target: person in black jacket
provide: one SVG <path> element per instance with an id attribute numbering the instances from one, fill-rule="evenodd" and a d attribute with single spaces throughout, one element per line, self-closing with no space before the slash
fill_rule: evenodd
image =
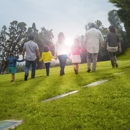
<path id="1" fill-rule="evenodd" d="M 109 29 L 109 34 L 108 32 L 106 41 L 105 45 L 107 42 L 107 48 L 111 62 L 112 68 L 117 67 L 118 67 L 118 65 L 116 57 L 116 52 L 118 51 L 118 47 L 120 52 L 122 51 L 122 50 L 120 42 L 119 37 L 115 30 L 114 26 L 110 26 Z M 104 48 L 104 45 L 103 46 Z"/>

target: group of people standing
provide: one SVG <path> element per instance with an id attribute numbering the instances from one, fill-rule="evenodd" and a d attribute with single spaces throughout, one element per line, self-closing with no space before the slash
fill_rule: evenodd
<path id="1" fill-rule="evenodd" d="M 24 44 L 23 48 L 22 57 L 23 55 L 23 60 L 19 60 L 14 57 L 12 53 L 10 55 L 8 58 L 9 70 L 12 74 L 12 80 L 10 81 L 14 82 L 15 78 L 15 72 L 16 62 L 21 62 L 25 60 L 25 73 L 24 80 L 26 81 L 28 78 L 30 65 L 32 65 L 31 78 L 35 78 L 35 73 L 37 58 L 38 56 L 39 61 L 44 62 L 46 69 L 46 75 L 49 76 L 49 70 L 52 57 L 53 58 L 57 60 L 58 59 L 60 63 L 60 76 L 62 76 L 66 73 L 64 71 L 67 58 L 72 59 L 72 61 L 74 69 L 75 74 L 78 74 L 78 64 L 81 63 L 81 59 L 80 54 L 82 52 L 87 51 L 87 65 L 88 67 L 87 72 L 91 72 L 90 71 L 94 72 L 96 71 L 96 67 L 99 49 L 100 49 L 100 43 L 102 49 L 107 43 L 107 49 L 110 57 L 112 68 L 117 67 L 118 67 L 117 61 L 116 58 L 116 52 L 118 51 L 118 47 L 120 52 L 122 51 L 121 46 L 119 39 L 119 37 L 115 30 L 116 29 L 112 26 L 109 27 L 109 32 L 107 35 L 106 41 L 104 41 L 104 39 L 101 33 L 96 27 L 94 23 L 93 22 L 90 26 L 90 29 L 86 31 L 84 38 L 84 42 L 85 48 L 82 48 L 78 38 L 74 39 L 74 42 L 69 52 L 69 49 L 65 42 L 65 37 L 63 33 L 61 32 L 59 33 L 58 38 L 58 39 L 55 44 L 55 54 L 53 57 L 51 52 L 48 46 L 44 46 L 44 50 L 42 54 L 42 56 L 40 56 L 39 48 L 37 44 L 37 43 L 34 42 L 34 36 L 30 35 L 29 37 L 29 41 Z M 92 66 L 92 70 L 91 67 L 91 61 L 93 62 Z M 26 53 L 26 58 L 25 55 L 25 51 Z"/>

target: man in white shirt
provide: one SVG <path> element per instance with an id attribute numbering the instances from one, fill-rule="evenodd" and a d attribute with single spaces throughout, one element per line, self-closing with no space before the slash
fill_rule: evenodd
<path id="1" fill-rule="evenodd" d="M 95 28 L 96 27 L 94 23 L 91 23 L 89 31 L 88 29 L 85 35 L 84 40 L 84 41 L 87 51 L 87 62 L 88 68 L 87 72 L 90 72 L 91 70 L 90 68 L 91 58 L 93 63 L 92 68 L 92 72 L 95 72 L 96 70 L 96 66 L 98 55 L 99 50 L 99 46 L 100 42 L 102 45 L 104 41 L 104 39 L 100 31 Z"/>
<path id="2" fill-rule="evenodd" d="M 37 55 L 39 59 L 40 58 L 40 54 L 38 45 L 36 45 L 38 44 L 34 42 L 34 36 L 32 35 L 29 36 L 29 41 L 24 44 L 23 51 L 22 56 L 23 54 L 23 59 L 26 59 L 25 70 L 25 75 L 24 80 L 26 81 L 28 77 L 30 65 L 32 65 L 32 69 L 31 78 L 35 78 L 36 63 Z M 26 58 L 24 58 L 25 54 L 26 51 Z"/>

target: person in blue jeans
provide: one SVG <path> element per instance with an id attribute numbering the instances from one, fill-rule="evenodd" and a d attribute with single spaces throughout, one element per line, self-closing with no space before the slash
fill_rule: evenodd
<path id="1" fill-rule="evenodd" d="M 10 53 L 8 57 L 7 56 L 8 68 L 9 72 L 13 75 L 10 76 L 12 77 L 11 82 L 13 82 L 14 84 L 15 80 L 16 66 L 17 61 L 18 62 L 22 62 L 25 60 L 19 60 L 16 58 L 15 57 L 13 53 Z"/>
<path id="2" fill-rule="evenodd" d="M 64 71 L 66 63 L 66 62 L 68 55 L 69 50 L 67 46 L 64 41 L 65 40 L 65 36 L 64 35 L 61 31 L 58 36 L 58 39 L 55 45 L 55 54 L 56 60 L 58 57 L 60 64 L 60 76 L 62 76 L 66 73 Z"/>
<path id="3" fill-rule="evenodd" d="M 38 45 L 36 45 L 38 44 L 34 42 L 34 36 L 32 35 L 29 36 L 29 41 L 25 43 L 24 43 L 22 55 L 24 60 L 25 59 L 26 59 L 25 68 L 25 75 L 24 80 L 26 81 L 28 78 L 30 65 L 32 65 L 31 78 L 35 78 L 35 74 L 37 59 L 37 57 L 40 58 L 40 54 Z M 25 51 L 26 53 L 26 58 L 25 55 Z"/>

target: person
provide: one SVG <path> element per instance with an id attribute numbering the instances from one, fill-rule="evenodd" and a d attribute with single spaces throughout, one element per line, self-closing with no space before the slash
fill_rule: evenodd
<path id="1" fill-rule="evenodd" d="M 64 32 L 60 32 L 58 36 L 58 39 L 55 44 L 55 54 L 56 60 L 58 57 L 60 64 L 60 76 L 62 76 L 66 73 L 64 72 L 66 61 L 68 56 L 68 52 L 69 52 L 68 48 L 64 41 L 65 41 L 65 37 L 63 33 Z"/>
<path id="2" fill-rule="evenodd" d="M 7 56 L 8 68 L 9 72 L 12 74 L 11 77 L 11 82 L 13 82 L 14 84 L 15 80 L 16 66 L 17 61 L 18 62 L 22 62 L 25 60 L 19 60 L 16 58 L 15 57 L 13 53 L 10 53 L 8 57 Z"/>
<path id="3" fill-rule="evenodd" d="M 43 51 L 42 56 L 39 61 L 43 61 L 45 65 L 46 69 L 46 76 L 49 76 L 50 63 L 52 58 L 56 58 L 53 56 L 52 55 L 51 51 L 50 51 L 48 46 L 44 46 L 44 50 Z"/>
<path id="4" fill-rule="evenodd" d="M 116 53 L 118 50 L 118 46 L 119 48 L 120 53 L 122 50 L 120 42 L 119 37 L 115 30 L 114 26 L 109 26 L 109 33 L 107 34 L 107 38 L 105 44 L 103 44 L 102 48 L 103 47 L 105 46 L 103 45 L 107 44 L 107 48 L 111 62 L 112 68 L 117 67 L 118 67 L 118 65 L 116 57 Z"/>
<path id="5" fill-rule="evenodd" d="M 24 80 L 26 81 L 28 78 L 29 70 L 31 64 L 32 66 L 31 78 L 35 78 L 35 73 L 36 67 L 37 55 L 39 59 L 40 58 L 40 54 L 38 45 L 36 45 L 38 44 L 34 42 L 34 36 L 32 35 L 29 36 L 29 41 L 24 44 L 23 48 L 23 52 L 22 53 L 23 59 L 26 59 L 25 68 L 25 75 Z M 26 53 L 26 58 L 24 57 L 25 55 L 25 51 Z"/>
<path id="6" fill-rule="evenodd" d="M 87 50 L 87 62 L 88 68 L 87 72 L 90 72 L 91 70 L 90 66 L 91 64 L 91 57 L 92 59 L 93 64 L 92 67 L 92 72 L 95 72 L 96 71 L 97 57 L 98 59 L 99 46 L 101 42 L 101 46 L 103 44 L 104 40 L 104 39 L 100 31 L 96 29 L 96 25 L 93 23 L 91 23 L 90 28 L 90 29 L 86 31 L 84 38 L 84 42 Z"/>
<path id="7" fill-rule="evenodd" d="M 80 44 L 79 39 L 75 39 L 73 44 L 71 48 L 71 53 L 70 51 L 69 58 L 72 54 L 72 58 L 71 56 L 72 60 L 73 65 L 75 74 L 78 74 L 78 68 L 79 68 L 78 64 L 81 63 L 81 59 L 80 54 L 81 50 L 83 53 L 83 51 L 87 51 L 86 50 L 82 48 Z"/>

